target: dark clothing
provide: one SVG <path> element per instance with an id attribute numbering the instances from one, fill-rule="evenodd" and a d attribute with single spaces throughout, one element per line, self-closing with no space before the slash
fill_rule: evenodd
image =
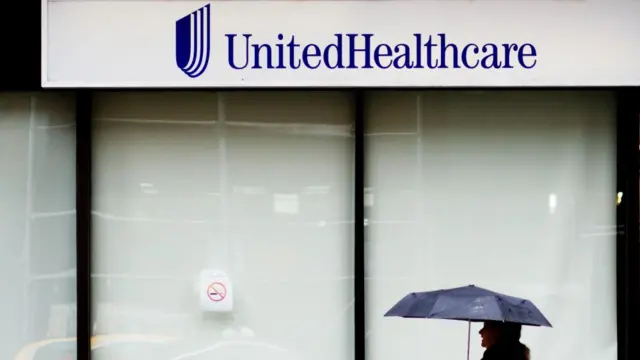
<path id="1" fill-rule="evenodd" d="M 507 343 L 499 343 L 487 349 L 484 353 L 482 360 L 528 360 L 527 357 L 528 349 L 524 345 L 519 342 L 511 342 Z"/>

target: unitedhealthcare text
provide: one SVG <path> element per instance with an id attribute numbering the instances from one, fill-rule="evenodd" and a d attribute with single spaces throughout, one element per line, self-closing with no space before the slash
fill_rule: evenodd
<path id="1" fill-rule="evenodd" d="M 377 40 L 374 34 L 364 33 L 336 33 L 330 42 L 320 44 L 303 42 L 294 35 L 277 34 L 276 39 L 269 43 L 255 41 L 253 34 L 226 34 L 229 66 L 235 70 L 252 69 L 434 69 L 511 69 L 515 68 L 532 69 L 537 65 L 537 51 L 534 45 L 527 43 L 457 43 L 448 40 L 446 34 L 442 33 L 431 35 L 413 34 L 402 43 L 387 43 Z"/>

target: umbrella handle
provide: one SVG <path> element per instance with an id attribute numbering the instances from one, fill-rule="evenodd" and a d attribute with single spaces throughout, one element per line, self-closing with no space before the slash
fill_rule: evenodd
<path id="1" fill-rule="evenodd" d="M 468 321 L 468 330 L 467 347 L 467 360 L 470 360 L 470 350 L 471 332 L 471 321 Z"/>

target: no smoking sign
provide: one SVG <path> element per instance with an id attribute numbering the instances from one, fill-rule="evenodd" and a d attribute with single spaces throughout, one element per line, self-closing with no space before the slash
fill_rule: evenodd
<path id="1" fill-rule="evenodd" d="M 227 274 L 221 270 L 211 269 L 203 269 L 200 274 L 200 279 L 197 291 L 198 293 L 200 309 L 205 312 L 228 312 L 233 311 L 234 305 L 233 283 Z"/>
<path id="2" fill-rule="evenodd" d="M 225 299 L 227 295 L 227 290 L 224 284 L 223 284 L 219 282 L 214 282 L 209 285 L 206 290 L 207 292 L 207 296 L 211 301 L 215 302 L 219 302 Z"/>

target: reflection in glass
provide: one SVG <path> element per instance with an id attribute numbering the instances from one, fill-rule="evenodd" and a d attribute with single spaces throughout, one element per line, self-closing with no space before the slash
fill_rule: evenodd
<path id="1" fill-rule="evenodd" d="M 10 359 L 28 354 L 39 359 L 53 358 L 50 354 L 75 348 L 76 315 L 75 270 L 75 132 L 73 98 L 63 94 L 14 94 L 2 93 L 0 97 L 0 196 L 0 271 L 6 275 L 0 294 L 2 301 L 0 316 L 3 320 L 0 326 L 0 358 Z"/>
<path id="2" fill-rule="evenodd" d="M 352 205 L 353 139 L 351 133 L 351 103 L 348 94 L 338 92 L 124 93 L 99 93 L 95 99 L 93 267 L 95 309 L 94 335 L 120 335 L 130 339 L 135 334 L 173 337 L 157 355 L 166 359 L 220 357 L 251 359 L 266 358 L 272 348 L 296 355 L 296 359 L 348 359 L 353 355 L 350 333 L 352 325 Z M 200 310 L 201 271 L 214 270 L 228 274 L 233 290 L 233 312 L 210 313 Z M 101 350 L 100 359 L 122 359 L 156 351 L 149 346 Z"/>

